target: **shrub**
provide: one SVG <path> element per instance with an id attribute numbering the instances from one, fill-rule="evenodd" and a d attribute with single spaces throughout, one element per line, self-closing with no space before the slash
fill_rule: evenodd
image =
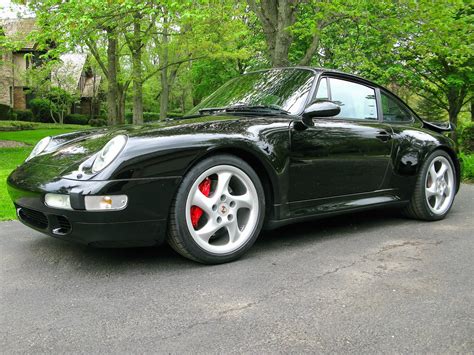
<path id="1" fill-rule="evenodd" d="M 94 118 L 96 119 L 90 119 L 88 123 L 92 126 L 95 127 L 100 127 L 107 126 L 107 120 L 99 118 Z"/>
<path id="2" fill-rule="evenodd" d="M 49 100 L 44 99 L 40 98 L 36 98 L 31 100 L 30 100 L 28 104 L 32 111 L 34 116 L 34 121 L 39 122 L 48 123 L 52 123 L 53 121 L 51 117 L 50 104 Z"/>
<path id="3" fill-rule="evenodd" d="M 460 150 L 466 153 L 473 153 L 474 151 L 474 123 L 470 122 L 472 123 L 468 123 L 465 125 L 460 127 L 459 131 L 459 142 Z"/>
<path id="4" fill-rule="evenodd" d="M 0 125 L 0 131 L 15 131 L 26 130 L 30 130 L 35 128 L 35 123 L 28 122 L 14 121 L 8 121 L 10 122 L 5 122 L 5 124 Z"/>
<path id="5" fill-rule="evenodd" d="M 144 122 L 148 122 L 157 121 L 160 119 L 160 114 L 157 112 L 144 112 L 143 115 Z M 133 113 L 131 112 L 129 112 L 125 114 L 125 121 L 126 123 L 131 124 L 133 121 Z"/>
<path id="6" fill-rule="evenodd" d="M 10 106 L 2 104 L 0 104 L 0 120 L 11 120 L 13 115 L 12 114 L 12 110 Z"/>
<path id="7" fill-rule="evenodd" d="M 89 116 L 81 114 L 69 114 L 64 117 L 64 123 L 67 124 L 87 125 L 89 121 Z"/>
<path id="8" fill-rule="evenodd" d="M 474 154 L 468 154 L 460 153 L 460 157 L 462 169 L 462 178 L 463 180 L 467 180 L 474 181 Z"/>
<path id="9" fill-rule="evenodd" d="M 22 121 L 32 122 L 34 117 L 33 118 L 33 113 L 31 110 L 27 109 L 25 110 L 14 110 L 14 112 L 16 115 L 17 120 Z"/>

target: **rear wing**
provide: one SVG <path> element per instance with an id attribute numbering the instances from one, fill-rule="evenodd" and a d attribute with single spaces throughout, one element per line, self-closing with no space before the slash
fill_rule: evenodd
<path id="1" fill-rule="evenodd" d="M 442 133 L 451 132 L 455 130 L 455 125 L 449 122 L 429 122 L 423 121 L 423 127 L 431 130 L 435 132 Z"/>

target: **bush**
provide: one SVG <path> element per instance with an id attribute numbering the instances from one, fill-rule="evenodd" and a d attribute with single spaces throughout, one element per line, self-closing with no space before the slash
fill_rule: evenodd
<path id="1" fill-rule="evenodd" d="M 99 118 L 94 118 L 96 119 L 90 119 L 88 123 L 92 126 L 95 127 L 100 127 L 107 126 L 107 120 Z"/>
<path id="2" fill-rule="evenodd" d="M 49 123 L 53 123 L 53 121 L 51 117 L 50 104 L 49 100 L 44 99 L 40 98 L 36 98 L 31 100 L 30 100 L 28 104 L 32 111 L 34 116 L 34 121 L 38 122 Z"/>
<path id="3" fill-rule="evenodd" d="M 149 122 L 158 121 L 160 118 L 160 114 L 156 112 L 144 112 L 143 114 L 143 118 L 145 123 Z M 129 112 L 125 114 L 125 122 L 129 124 L 131 124 L 133 120 L 133 113 L 131 112 Z"/>
<path id="4" fill-rule="evenodd" d="M 89 121 L 89 116 L 81 114 L 69 114 L 64 117 L 64 123 L 67 124 L 87 125 Z"/>
<path id="5" fill-rule="evenodd" d="M 474 151 L 474 123 L 470 122 L 472 123 L 468 123 L 465 125 L 460 127 L 459 131 L 459 142 L 460 150 L 466 153 L 473 153 Z"/>
<path id="6" fill-rule="evenodd" d="M 474 154 L 468 154 L 460 153 L 460 157 L 462 169 L 462 178 L 463 180 L 467 180 L 474 181 Z"/>
<path id="7" fill-rule="evenodd" d="M 27 122 L 14 121 L 10 121 L 8 122 L 3 122 L 5 123 L 0 125 L 0 132 L 3 131 L 15 131 L 26 130 L 30 130 L 35 128 L 35 123 Z"/>
<path id="8" fill-rule="evenodd" d="M 157 121 L 160 119 L 160 114 L 155 112 L 144 112 L 143 114 L 144 118 L 144 122 L 148 122 Z"/>
<path id="9" fill-rule="evenodd" d="M 27 109 L 25 110 L 14 110 L 14 112 L 16 115 L 16 119 L 20 121 L 32 122 L 34 119 L 33 113 L 31 110 Z"/>
<path id="10" fill-rule="evenodd" d="M 7 105 L 1 104 L 0 105 L 0 120 L 9 120 L 13 119 L 13 116 L 11 107 Z"/>

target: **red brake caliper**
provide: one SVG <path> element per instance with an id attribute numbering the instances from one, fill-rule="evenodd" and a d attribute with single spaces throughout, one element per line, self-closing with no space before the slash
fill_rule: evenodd
<path id="1" fill-rule="evenodd" d="M 191 206 L 191 221 L 194 228 L 196 228 L 201 217 L 203 213 L 203 210 L 199 207 L 195 206 Z M 202 194 L 207 197 L 209 196 L 211 187 L 211 180 L 207 177 L 200 183 L 198 187 Z"/>

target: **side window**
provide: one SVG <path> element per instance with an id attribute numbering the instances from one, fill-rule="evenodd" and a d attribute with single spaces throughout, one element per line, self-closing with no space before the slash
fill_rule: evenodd
<path id="1" fill-rule="evenodd" d="M 393 98 L 382 92 L 381 95 L 382 107 L 383 117 L 384 121 L 391 122 L 412 122 L 412 115 Z"/>
<path id="2" fill-rule="evenodd" d="M 329 95 L 328 90 L 327 79 L 325 78 L 321 78 L 319 84 L 315 99 L 318 100 L 329 100 Z"/>
<path id="3" fill-rule="evenodd" d="M 377 110 L 375 90 L 372 88 L 359 84 L 348 81 L 332 78 L 330 78 L 331 96 L 331 100 L 341 107 L 341 111 L 337 118 L 358 119 L 364 119 L 377 120 Z"/>

